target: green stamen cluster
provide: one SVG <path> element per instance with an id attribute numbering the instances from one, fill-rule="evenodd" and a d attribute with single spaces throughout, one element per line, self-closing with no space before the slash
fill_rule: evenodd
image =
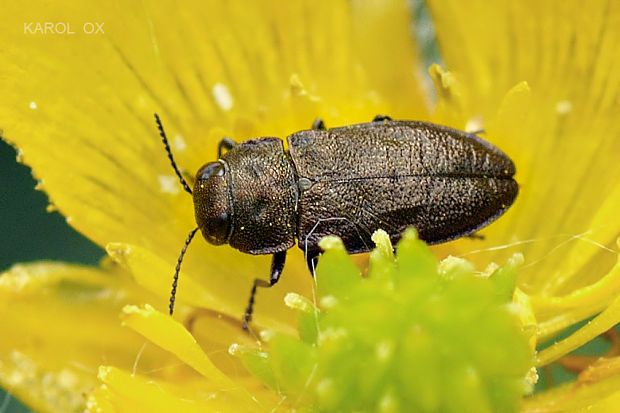
<path id="1" fill-rule="evenodd" d="M 245 365 L 296 408 L 321 411 L 434 412 L 516 412 L 524 389 L 524 377 L 533 364 L 525 336 L 520 329 L 511 303 L 516 269 L 523 260 L 518 254 L 488 275 L 475 274 L 472 264 L 462 259 L 450 258 L 438 263 L 427 246 L 410 230 L 405 233 L 394 256 L 388 235 L 379 230 L 372 238 L 378 246 L 371 254 L 368 278 L 362 277 L 337 237 L 327 237 L 320 242 L 325 252 L 319 261 L 316 275 L 317 291 L 317 306 L 305 298 L 295 294 L 288 294 L 286 303 L 299 311 L 299 339 L 279 334 L 268 335 L 269 351 L 236 348 Z"/>

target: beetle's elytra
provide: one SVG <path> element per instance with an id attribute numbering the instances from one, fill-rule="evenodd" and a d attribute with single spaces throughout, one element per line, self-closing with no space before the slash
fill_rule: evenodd
<path id="1" fill-rule="evenodd" d="M 473 233 L 496 219 L 512 204 L 518 193 L 514 163 L 500 150 L 473 134 L 427 122 L 397 121 L 378 115 L 373 122 L 329 129 L 324 128 L 322 121 L 316 120 L 312 129 L 297 132 L 287 137 L 288 152 L 279 138 L 267 137 L 250 140 L 237 144 L 229 138 L 223 139 L 219 146 L 218 160 L 204 165 L 197 173 L 192 192 L 176 167 L 160 122 L 156 115 L 162 138 L 174 167 L 185 189 L 193 195 L 197 228 L 191 232 L 179 258 L 170 304 L 172 314 L 178 272 L 183 255 L 196 230 L 200 229 L 205 239 L 214 245 L 227 244 L 245 253 L 274 255 L 269 281 L 255 279 L 244 321 L 245 329 L 251 318 L 256 287 L 270 287 L 277 282 L 283 269 L 287 250 L 296 244 L 305 251 L 311 272 L 320 252 L 318 241 L 326 235 L 339 235 L 349 253 L 367 252 L 373 247 L 371 236 L 376 229 L 384 229 L 395 244 L 403 232 L 409 226 L 416 227 L 420 238 L 430 244 L 444 242 Z"/>

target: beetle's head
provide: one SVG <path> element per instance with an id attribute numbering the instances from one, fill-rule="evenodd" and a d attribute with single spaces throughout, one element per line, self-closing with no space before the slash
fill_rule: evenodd
<path id="1" fill-rule="evenodd" d="M 206 240 L 210 243 L 216 245 L 224 244 L 228 242 L 232 228 L 232 206 L 230 200 L 230 191 L 227 174 L 228 167 L 224 161 L 220 160 L 219 161 L 207 163 L 197 171 L 193 195 L 196 222 Z"/>

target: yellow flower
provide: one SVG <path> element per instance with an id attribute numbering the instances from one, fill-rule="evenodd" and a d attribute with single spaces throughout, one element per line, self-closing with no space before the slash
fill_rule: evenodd
<path id="1" fill-rule="evenodd" d="M 261 385 L 226 350 L 231 343 L 256 344 L 256 338 L 243 334 L 238 325 L 253 278 L 267 276 L 268 258 L 243 255 L 227 247 L 215 248 L 197 240 L 191 246 L 183 265 L 174 320 L 165 315 L 173 266 L 188 231 L 194 227 L 191 200 L 176 184 L 151 117 L 155 111 L 163 118 L 179 165 L 191 173 L 216 155 L 217 142 L 225 135 L 240 140 L 258 136 L 281 136 L 309 127 L 313 119 L 321 116 L 329 126 L 369 121 L 376 114 L 390 114 L 393 118 L 431 120 L 463 129 L 485 129 L 484 136 L 515 160 L 521 195 L 506 215 L 483 232 L 485 241 L 461 240 L 434 248 L 437 255 L 462 255 L 483 269 L 490 261 L 503 262 L 514 252 L 522 252 L 527 260 L 519 274 L 515 296 L 524 325 L 535 332 L 531 345 L 543 343 L 581 320 L 600 314 L 571 336 L 535 354 L 537 366 L 548 364 L 620 322 L 618 246 L 620 190 L 620 71 L 620 4 L 595 0 L 586 7 L 576 1 L 472 2 L 428 1 L 447 71 L 435 65 L 430 70 L 439 101 L 432 106 L 409 32 L 409 13 L 402 1 L 333 1 L 221 2 L 214 0 L 188 3 L 127 1 L 121 5 L 35 2 L 25 7 L 3 3 L 0 33 L 0 123 L 3 138 L 17 145 L 52 202 L 75 228 L 106 249 L 109 255 L 99 269 L 43 262 L 14 267 L 0 277 L 0 384 L 36 410 L 164 411 L 195 410 L 260 411 L 287 407 L 289 402 Z M 619 398 L 617 359 L 598 365 L 578 382 L 529 397 L 523 409 L 609 407 Z M 312 286 L 300 251 L 293 249 L 280 284 L 258 296 L 254 327 L 295 334 L 295 314 L 282 303 L 287 291 L 311 296 Z M 59 33 L 65 21 L 75 33 Z"/>

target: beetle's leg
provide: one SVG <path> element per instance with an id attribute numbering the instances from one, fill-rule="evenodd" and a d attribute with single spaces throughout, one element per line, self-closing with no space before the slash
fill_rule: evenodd
<path id="1" fill-rule="evenodd" d="M 278 282 L 279 279 L 284 267 L 287 251 L 285 250 L 274 254 L 272 260 L 270 279 L 268 283 L 266 280 L 256 278 L 254 281 L 249 300 L 247 308 L 245 312 L 243 326 L 243 330 L 248 330 L 248 325 L 252 318 L 253 309 L 257 287 L 269 288 Z"/>
<path id="2" fill-rule="evenodd" d="M 220 322 L 225 322 L 232 326 L 237 327 L 239 326 L 239 320 L 226 314 L 221 313 L 217 311 L 203 308 L 194 309 L 187 317 L 183 323 L 186 329 L 191 333 L 192 333 L 196 322 L 203 318 L 207 318 L 216 319 Z"/>
<path id="3" fill-rule="evenodd" d="M 477 130 L 476 130 L 469 132 L 468 133 L 476 135 L 487 132 L 484 130 L 486 129 L 479 129 Z"/>
<path id="4" fill-rule="evenodd" d="M 326 130 L 325 124 L 321 118 L 316 118 L 313 123 L 311 129 L 314 130 Z"/>
<path id="5" fill-rule="evenodd" d="M 384 115 L 376 115 L 373 120 L 373 122 L 377 122 L 390 121 L 392 120 L 392 118 L 388 116 Z"/>
<path id="6" fill-rule="evenodd" d="M 315 272 L 318 261 L 318 255 L 313 255 L 311 256 L 307 256 L 306 261 L 307 261 L 307 265 L 310 272 L 313 277 L 315 276 Z"/>
<path id="7" fill-rule="evenodd" d="M 219 142 L 218 147 L 218 159 L 221 158 L 222 153 L 224 148 L 227 151 L 231 149 L 238 144 L 231 138 L 229 137 L 225 137 Z"/>
<path id="8" fill-rule="evenodd" d="M 485 236 L 477 233 L 473 233 L 466 236 L 468 238 L 478 240 L 484 240 L 485 238 Z"/>

